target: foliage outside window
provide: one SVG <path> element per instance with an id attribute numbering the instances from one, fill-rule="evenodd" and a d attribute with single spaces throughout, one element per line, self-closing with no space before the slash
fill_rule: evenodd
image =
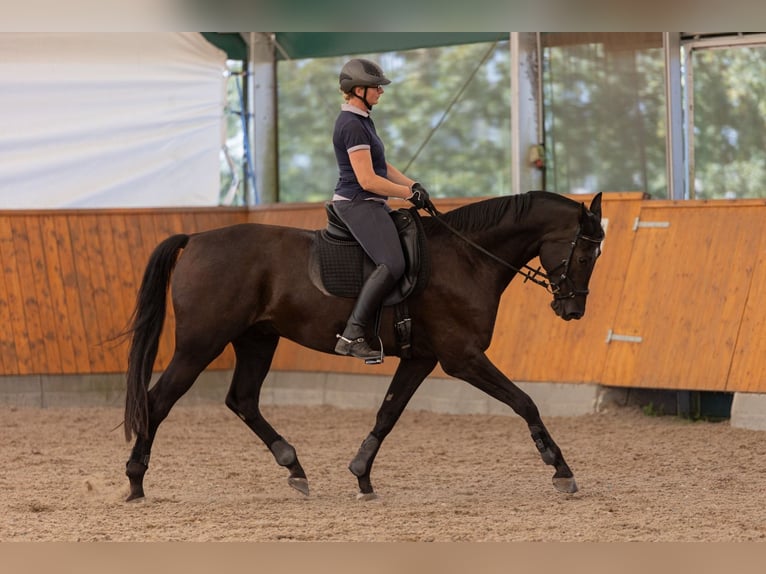
<path id="1" fill-rule="evenodd" d="M 338 71 L 349 57 L 365 57 L 379 62 L 392 80 L 373 113 L 389 161 L 423 183 L 435 197 L 461 197 L 501 195 L 511 193 L 510 174 L 510 57 L 508 41 L 341 57 L 282 61 L 278 65 L 278 125 L 280 202 L 325 201 L 331 197 L 338 175 L 331 142 L 333 125 L 342 101 L 337 88 Z M 655 198 L 667 198 L 664 56 L 658 33 L 543 33 L 542 87 L 545 152 L 545 188 L 560 193 L 592 193 L 600 191 L 642 191 Z M 694 198 L 766 198 L 766 46 L 753 45 L 694 50 L 691 62 L 693 83 L 685 97 L 693 103 Z M 221 155 L 221 205 L 245 204 L 245 168 L 241 92 L 245 85 L 241 61 L 230 61 L 227 88 L 226 145 Z M 451 110 L 450 103 L 475 71 L 475 75 Z"/>
<path id="2" fill-rule="evenodd" d="M 423 184 L 434 197 L 458 197 L 510 194 L 510 58 L 508 41 L 494 44 L 484 43 L 353 56 L 285 61 L 278 63 L 278 113 L 280 202 L 314 202 L 330 200 L 337 180 L 337 168 L 332 145 L 333 126 L 343 100 L 338 88 L 338 72 L 349 57 L 364 57 L 378 62 L 392 81 L 372 112 L 377 129 L 386 146 L 386 155 L 389 162 Z M 476 70 L 475 76 L 416 158 L 416 153 L 437 125 L 453 99 Z"/>
<path id="3" fill-rule="evenodd" d="M 562 33 L 548 36 L 543 52 L 543 95 L 546 154 L 545 188 L 562 193 L 592 193 L 602 191 L 642 191 L 659 198 L 666 197 L 664 56 L 660 35 L 638 34 Z"/>
<path id="4" fill-rule="evenodd" d="M 702 199 L 739 198 L 758 198 L 766 196 L 766 46 L 740 46 L 723 49 L 696 50 L 692 52 L 694 119 L 694 197 Z"/>

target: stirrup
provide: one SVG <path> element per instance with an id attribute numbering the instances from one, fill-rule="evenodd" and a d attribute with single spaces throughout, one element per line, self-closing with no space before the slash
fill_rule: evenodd
<path id="1" fill-rule="evenodd" d="M 378 340 L 380 348 L 380 353 L 378 357 L 373 358 L 365 359 L 365 364 L 371 365 L 382 364 L 384 361 L 384 356 L 382 340 L 378 336 Z"/>
<path id="2" fill-rule="evenodd" d="M 382 363 L 384 359 L 382 342 L 378 336 L 378 338 L 380 345 L 380 351 L 378 352 L 368 345 L 366 340 L 363 336 L 355 339 L 350 339 L 339 334 L 335 334 L 338 341 L 334 350 L 338 354 L 345 356 L 352 356 L 356 358 L 360 358 L 364 360 L 366 364 L 378 364 Z M 375 355 L 366 354 L 361 356 L 350 352 L 354 344 L 364 344 L 369 351 L 377 354 Z"/>

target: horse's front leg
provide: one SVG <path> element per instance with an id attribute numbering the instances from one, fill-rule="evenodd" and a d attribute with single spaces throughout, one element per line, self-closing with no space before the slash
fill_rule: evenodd
<path id="1" fill-rule="evenodd" d="M 373 489 L 370 478 L 371 469 L 376 455 L 382 442 L 392 429 L 409 401 L 421 383 L 436 366 L 436 359 L 402 359 L 392 380 L 377 414 L 375 426 L 363 442 L 356 455 L 349 465 L 349 470 L 358 478 L 359 490 L 357 498 L 361 500 L 371 500 L 377 497 Z"/>
<path id="2" fill-rule="evenodd" d="M 448 361 L 441 360 L 442 367 L 450 375 L 463 380 L 509 406 L 527 422 L 534 443 L 544 463 L 554 467 L 553 485 L 560 492 L 575 493 L 578 489 L 574 476 L 561 451 L 542 422 L 538 409 L 533 400 L 495 367 L 482 351 L 477 351 L 472 354 Z"/>

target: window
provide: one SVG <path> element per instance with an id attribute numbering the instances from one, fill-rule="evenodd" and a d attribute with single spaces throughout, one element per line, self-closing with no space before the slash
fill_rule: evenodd
<path id="1" fill-rule="evenodd" d="M 543 96 L 546 161 L 545 188 L 560 193 L 592 193 L 602 191 L 641 191 L 658 198 L 666 198 L 664 56 L 661 33 L 543 33 Z"/>
<path id="2" fill-rule="evenodd" d="M 722 39 L 687 45 L 686 73 L 688 108 L 689 165 L 690 169 L 689 194 L 691 198 L 711 199 L 732 198 L 766 198 L 766 45 L 732 45 L 732 39 Z"/>
<path id="3" fill-rule="evenodd" d="M 369 58 L 379 63 L 391 81 L 374 112 L 377 129 L 385 144 L 388 161 L 411 177 L 421 181 L 434 197 L 457 197 L 510 194 L 510 57 L 508 41 L 501 41 L 353 56 Z M 337 169 L 332 144 L 333 125 L 343 100 L 338 89 L 338 75 L 343 63 L 352 56 L 279 61 L 278 72 L 279 201 L 325 201 L 330 199 L 337 180 Z"/>

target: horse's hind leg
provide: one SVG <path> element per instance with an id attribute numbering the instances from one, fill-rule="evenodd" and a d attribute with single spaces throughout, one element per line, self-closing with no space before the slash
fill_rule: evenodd
<path id="1" fill-rule="evenodd" d="M 126 466 L 126 471 L 130 484 L 130 494 L 126 501 L 130 501 L 144 497 L 143 480 L 148 467 L 152 446 L 159 426 L 169 413 L 172 407 L 192 385 L 209 361 L 201 361 L 176 352 L 167 368 L 153 387 L 148 391 L 148 406 L 149 412 L 148 437 L 138 436 Z"/>
<path id="2" fill-rule="evenodd" d="M 421 383 L 435 367 L 437 359 L 402 359 L 392 380 L 377 414 L 376 423 L 370 434 L 366 437 L 354 458 L 349 465 L 349 470 L 358 478 L 359 490 L 357 498 L 361 500 L 370 500 L 376 498 L 370 479 L 371 469 L 376 455 L 382 442 L 391 431 L 411 398 Z"/>
<path id="3" fill-rule="evenodd" d="M 309 494 L 308 482 L 304 471 L 298 460 L 295 449 L 281 436 L 274 429 L 263 416 L 259 407 L 259 401 L 262 384 L 269 370 L 279 339 L 279 335 L 265 334 L 251 331 L 233 341 L 236 358 L 236 364 L 232 382 L 226 400 L 226 405 L 246 423 L 271 451 L 277 463 L 289 470 L 288 484 L 305 495 Z"/>
<path id="4" fill-rule="evenodd" d="M 553 479 L 554 488 L 562 492 L 573 493 L 578 490 L 572 471 L 566 462 L 561 451 L 554 441 L 540 418 L 539 410 L 530 397 L 514 384 L 500 371 L 492 363 L 482 352 L 474 355 L 450 361 L 442 361 L 442 367 L 450 375 L 463 380 L 509 406 L 527 422 L 534 443 L 543 461 L 556 469 Z"/>

